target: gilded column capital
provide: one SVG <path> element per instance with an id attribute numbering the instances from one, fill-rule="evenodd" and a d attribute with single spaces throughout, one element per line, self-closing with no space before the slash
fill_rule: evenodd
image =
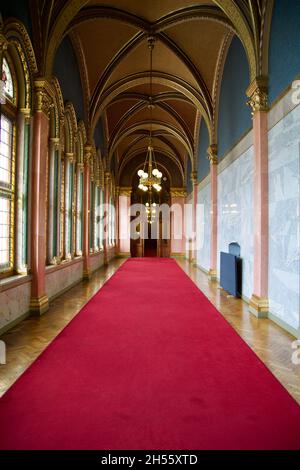
<path id="1" fill-rule="evenodd" d="M 111 176 L 110 172 L 105 172 L 105 183 L 108 184 L 109 184 L 111 177 Z"/>
<path id="2" fill-rule="evenodd" d="M 72 152 L 66 152 L 65 155 L 67 159 L 68 159 L 70 163 L 73 163 L 74 159 L 74 153 Z"/>
<path id="3" fill-rule="evenodd" d="M 191 174 L 191 179 L 193 186 L 197 185 L 197 175 L 198 177 L 197 171 L 193 171 Z"/>
<path id="4" fill-rule="evenodd" d="M 35 112 L 43 112 L 48 118 L 50 115 L 50 109 L 54 106 L 52 98 L 52 91 L 51 86 L 46 79 L 42 78 L 35 80 L 34 84 L 35 88 Z"/>
<path id="5" fill-rule="evenodd" d="M 122 196 L 130 197 L 132 193 L 132 188 L 130 187 L 119 187 L 119 195 Z"/>
<path id="6" fill-rule="evenodd" d="M 57 137 L 53 137 L 51 138 L 50 139 L 50 145 L 52 146 L 53 150 L 58 151 L 60 148 L 60 139 Z"/>
<path id="7" fill-rule="evenodd" d="M 84 164 L 89 166 L 90 165 L 91 165 L 92 158 L 92 154 L 93 148 L 92 146 L 87 145 L 85 146 L 84 157 Z"/>
<path id="8" fill-rule="evenodd" d="M 20 108 L 20 112 L 24 117 L 25 123 L 29 124 L 31 117 L 31 109 L 29 108 Z"/>
<path id="9" fill-rule="evenodd" d="M 77 171 L 81 172 L 81 170 L 82 172 L 84 168 L 84 164 L 81 162 L 77 162 Z"/>
<path id="10" fill-rule="evenodd" d="M 213 144 L 208 147 L 207 152 L 208 160 L 210 161 L 211 165 L 217 165 L 218 163 L 217 149 L 217 145 Z"/>
<path id="11" fill-rule="evenodd" d="M 252 111 L 252 116 L 257 112 L 266 112 L 269 110 L 268 95 L 268 79 L 264 77 L 259 77 L 252 82 L 246 92 L 249 99 L 246 104 L 251 107 Z"/>
<path id="12" fill-rule="evenodd" d="M 180 197 L 185 198 L 187 195 L 186 189 L 185 188 L 181 188 L 171 187 L 170 190 L 171 197 Z"/>

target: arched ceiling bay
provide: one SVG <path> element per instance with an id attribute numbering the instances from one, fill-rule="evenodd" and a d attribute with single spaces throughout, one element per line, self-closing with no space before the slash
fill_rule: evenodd
<path id="1" fill-rule="evenodd" d="M 217 94 L 213 92 L 220 67 L 220 56 L 224 42 L 229 32 L 236 32 L 237 23 L 235 15 L 228 15 L 229 10 L 235 13 L 238 8 L 231 0 L 222 1 L 202 0 L 196 2 L 188 0 L 93 0 L 81 3 L 81 8 L 74 7 L 74 14 L 65 28 L 64 34 L 76 35 L 81 46 L 86 71 L 85 75 L 91 99 L 87 105 L 91 131 L 92 133 L 101 117 L 106 124 L 108 160 L 116 155 L 120 169 L 124 158 L 128 158 L 128 153 L 142 152 L 142 146 L 146 154 L 150 130 L 154 131 L 154 144 L 162 154 L 171 155 L 177 160 L 179 165 L 185 165 L 188 157 L 195 163 L 195 150 L 198 144 L 193 137 L 198 136 L 199 112 L 205 120 L 211 137 L 214 135 L 212 128 L 214 122 L 215 98 Z M 155 44 L 153 55 L 153 90 L 150 98 L 150 73 L 148 40 L 149 36 L 154 36 Z M 245 21 L 240 27 L 245 39 L 249 32 Z M 150 114 L 149 102 L 155 105 Z M 243 9 L 238 11 L 242 18 Z"/>

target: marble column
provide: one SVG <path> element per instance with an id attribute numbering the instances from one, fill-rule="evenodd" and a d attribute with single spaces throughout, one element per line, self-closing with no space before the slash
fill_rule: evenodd
<path id="1" fill-rule="evenodd" d="M 254 283 L 253 294 L 251 298 L 249 308 L 250 312 L 259 317 L 263 318 L 268 316 L 269 309 L 268 294 L 268 251 L 269 237 L 268 204 L 268 105 L 267 80 L 260 78 L 254 81 L 247 90 L 247 94 L 249 97 L 248 105 L 252 108 L 253 120 L 254 167 Z"/>
<path id="2" fill-rule="evenodd" d="M 217 280 L 217 250 L 218 226 L 217 228 L 218 220 L 218 191 L 217 187 L 218 183 L 218 168 L 217 145 L 211 145 L 208 149 L 208 156 L 210 163 L 210 170 L 211 192 L 211 225 L 210 248 L 210 265 L 209 276 L 211 280 Z"/>
<path id="3" fill-rule="evenodd" d="M 85 146 L 84 163 L 84 190 L 83 213 L 83 263 L 84 261 L 83 270 L 83 279 L 89 280 L 91 276 L 90 261 L 90 228 L 91 230 L 90 223 L 90 169 L 92 154 L 92 146 Z"/>
<path id="4" fill-rule="evenodd" d="M 32 195 L 31 212 L 31 272 L 32 276 L 30 310 L 36 314 L 42 314 L 48 310 L 49 304 L 48 298 L 45 291 L 45 279 L 46 245 L 47 241 L 46 228 L 47 200 L 47 169 L 49 126 L 49 115 L 51 104 L 51 90 L 46 80 L 41 79 L 35 81 L 35 111 L 33 120 L 32 161 L 32 168 L 31 191 Z"/>
<path id="5" fill-rule="evenodd" d="M 109 261 L 109 252 L 110 248 L 109 241 L 109 225 L 110 227 L 109 212 L 110 192 L 111 176 L 109 172 L 105 172 L 105 178 L 104 199 L 105 204 L 104 223 L 105 223 L 104 228 L 104 265 L 108 265 Z"/>
<path id="6" fill-rule="evenodd" d="M 196 241 L 197 235 L 197 212 L 198 192 L 198 188 L 197 171 L 193 171 L 191 175 L 192 185 L 193 185 L 192 202 L 193 207 L 192 212 L 192 232 L 190 250 L 191 250 L 190 257 L 191 262 L 194 264 L 196 263 L 197 255 L 197 245 Z"/>
<path id="7" fill-rule="evenodd" d="M 185 234 L 184 211 L 186 192 L 185 188 L 171 188 L 171 252 L 171 256 L 185 256 L 185 244 L 186 242 L 184 234 Z"/>
<path id="8" fill-rule="evenodd" d="M 118 240 L 118 252 L 121 257 L 128 257 L 131 255 L 130 248 L 130 215 L 131 197 L 132 187 L 119 187 L 118 207 L 119 205 L 118 216 L 119 221 L 118 223 L 119 229 Z"/>

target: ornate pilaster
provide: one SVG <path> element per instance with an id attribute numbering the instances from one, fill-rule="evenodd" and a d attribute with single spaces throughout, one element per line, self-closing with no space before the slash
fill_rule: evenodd
<path id="1" fill-rule="evenodd" d="M 211 194 L 211 222 L 210 255 L 210 265 L 209 276 L 211 280 L 217 280 L 217 233 L 218 229 L 217 225 L 218 219 L 218 175 L 217 165 L 218 165 L 217 145 L 213 144 L 208 147 L 207 152 L 208 158 L 210 162 L 210 172 Z"/>
<path id="2" fill-rule="evenodd" d="M 250 86 L 247 91 L 249 98 L 248 105 L 252 108 L 253 124 L 254 164 L 254 264 L 253 268 L 254 272 L 253 294 L 249 306 L 250 312 L 259 317 L 267 317 L 269 309 L 268 294 L 268 272 L 269 242 L 268 203 L 269 196 L 268 191 L 268 94 L 267 79 L 259 77 Z"/>
<path id="3" fill-rule="evenodd" d="M 47 166 L 49 135 L 49 116 L 52 103 L 51 86 L 45 79 L 41 78 L 34 81 L 34 109 L 33 128 L 32 151 L 31 190 L 32 197 L 31 212 L 31 266 L 32 280 L 30 309 L 33 313 L 40 314 L 44 313 L 48 308 L 49 303 L 45 290 L 45 271 L 46 257 L 47 235 L 46 230 L 47 208 L 47 186 L 44 181 L 47 181 Z"/>

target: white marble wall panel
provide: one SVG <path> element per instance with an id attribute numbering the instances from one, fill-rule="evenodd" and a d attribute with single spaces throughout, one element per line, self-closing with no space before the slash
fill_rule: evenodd
<path id="1" fill-rule="evenodd" d="M 299 298 L 300 274 L 299 237 L 299 223 L 300 195 L 299 182 L 300 170 L 299 166 L 300 152 L 300 106 L 298 106 L 273 127 L 269 132 L 269 251 L 269 291 L 270 311 L 293 328 L 299 328 L 300 303 Z"/>
<path id="2" fill-rule="evenodd" d="M 211 218 L 211 187 L 210 183 L 203 188 L 199 189 L 198 193 L 197 208 L 197 265 L 209 272 L 210 266 L 210 240 Z"/>
<path id="3" fill-rule="evenodd" d="M 47 273 L 46 269 L 46 293 L 49 298 L 50 299 L 64 291 L 73 285 L 81 280 L 83 276 L 83 262 L 81 259 L 80 261 L 67 265 L 64 267 L 58 266 L 60 267 L 56 269 L 51 268 Z"/>
<path id="4" fill-rule="evenodd" d="M 100 268 L 104 263 L 104 254 L 105 253 L 101 252 L 99 254 L 91 256 L 90 259 L 90 268 L 92 272 L 93 272 Z"/>
<path id="5" fill-rule="evenodd" d="M 251 298 L 253 291 L 253 146 L 252 146 L 218 175 L 218 275 L 220 275 L 220 251 L 228 252 L 228 245 L 232 242 L 237 242 L 241 247 L 241 255 L 243 262 L 243 272 L 242 295 L 247 298 Z"/>
<path id="6" fill-rule="evenodd" d="M 30 299 L 31 293 L 31 285 L 30 281 L 23 284 L 9 288 L 1 292 L 0 293 L 0 329 L 4 328 L 9 324 L 16 320 L 23 315 L 29 312 Z"/>

